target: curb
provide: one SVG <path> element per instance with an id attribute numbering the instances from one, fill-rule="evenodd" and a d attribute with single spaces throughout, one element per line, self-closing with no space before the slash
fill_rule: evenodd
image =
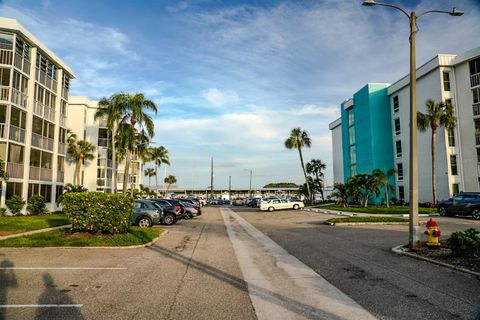
<path id="1" fill-rule="evenodd" d="M 408 222 L 330 222 L 326 221 L 323 223 L 328 225 L 335 226 L 335 225 L 342 226 L 351 226 L 370 225 L 407 225 L 410 223 Z"/>
<path id="2" fill-rule="evenodd" d="M 0 236 L 0 241 L 3 240 L 4 240 L 17 237 L 26 236 L 34 234 L 46 232 L 55 230 L 60 229 L 70 228 L 72 225 L 70 224 L 68 225 L 66 225 L 48 228 L 41 229 L 35 230 L 19 233 L 12 234 L 4 236 Z"/>
<path id="3" fill-rule="evenodd" d="M 128 246 L 100 246 L 94 247 L 96 246 L 88 247 L 71 247 L 67 246 L 59 247 L 0 247 L 0 248 L 7 249 L 82 249 L 80 250 L 89 249 L 131 249 L 148 247 L 154 245 L 158 240 L 169 232 L 168 230 L 164 229 L 163 230 L 163 231 L 159 236 L 155 238 L 151 241 L 145 244 L 136 245 Z"/>
<path id="4" fill-rule="evenodd" d="M 480 273 L 452 265 L 442 262 L 437 261 L 432 259 L 409 253 L 407 247 L 406 249 L 404 245 L 400 245 L 391 249 L 394 253 L 407 256 L 418 260 L 422 260 L 428 262 L 461 272 L 470 274 L 475 276 L 480 279 Z"/>

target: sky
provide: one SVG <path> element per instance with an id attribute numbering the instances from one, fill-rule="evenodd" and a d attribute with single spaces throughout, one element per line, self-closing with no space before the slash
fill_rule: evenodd
<path id="1" fill-rule="evenodd" d="M 369 82 L 392 83 L 407 74 L 409 66 L 408 19 L 400 11 L 383 7 L 363 7 L 360 0 L 270 1 L 245 1 L 197 0 L 189 1 L 65 0 L 0 0 L 0 16 L 16 19 L 68 64 L 76 74 L 70 94 L 90 97 L 95 100 L 120 92 L 142 92 L 158 106 L 158 112 L 155 116 L 155 146 L 164 145 L 169 151 L 172 166 L 167 167 L 167 173 L 177 176 L 177 186 L 183 188 L 207 188 L 210 184 L 210 158 L 214 157 L 214 186 L 227 188 L 230 175 L 233 188 L 248 188 L 250 169 L 254 189 L 271 182 L 303 182 L 303 176 L 297 151 L 285 149 L 284 143 L 292 128 L 299 127 L 307 131 L 312 141 L 312 147 L 303 151 L 305 160 L 320 159 L 327 164 L 326 183 L 331 186 L 333 178 L 331 134 L 327 125 L 340 116 L 340 104 Z M 439 53 L 459 54 L 480 45 L 480 0 L 398 0 L 394 3 L 416 13 L 432 9 L 449 10 L 456 7 L 466 12 L 461 18 L 442 14 L 429 14 L 418 20 L 417 47 L 417 65 L 424 63 Z"/>

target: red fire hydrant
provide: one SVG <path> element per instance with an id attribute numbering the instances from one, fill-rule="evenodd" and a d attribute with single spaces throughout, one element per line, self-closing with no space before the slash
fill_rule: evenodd
<path id="1" fill-rule="evenodd" d="M 439 240 L 441 233 L 437 223 L 431 218 L 430 218 L 426 225 L 426 229 L 424 233 L 428 236 L 427 237 L 426 245 L 431 246 L 438 246 L 440 245 Z"/>

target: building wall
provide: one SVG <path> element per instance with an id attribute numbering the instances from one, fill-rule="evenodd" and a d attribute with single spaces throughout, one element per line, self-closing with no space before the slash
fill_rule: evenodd
<path id="1" fill-rule="evenodd" d="M 334 183 L 344 183 L 344 171 L 343 173 L 344 168 L 343 164 L 342 135 L 342 131 L 341 118 L 337 119 L 337 120 L 330 124 L 330 129 L 332 132 L 332 145 L 333 165 L 334 179 Z"/>

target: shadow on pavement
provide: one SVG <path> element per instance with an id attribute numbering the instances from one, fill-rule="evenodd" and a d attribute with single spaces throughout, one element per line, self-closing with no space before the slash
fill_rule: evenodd
<path id="1" fill-rule="evenodd" d="M 12 269 L 9 269 L 14 267 L 14 265 L 11 261 L 7 260 L 3 260 L 0 264 L 0 306 L 4 306 L 8 304 L 7 297 L 8 288 L 14 288 L 18 286 L 17 280 L 15 274 Z M 5 313 L 7 309 L 3 307 L 0 307 L 0 320 L 6 319 L 6 315 Z"/>
<path id="2" fill-rule="evenodd" d="M 310 319 L 326 319 L 339 320 L 344 318 L 342 318 L 314 307 L 276 293 L 252 284 L 246 285 L 248 284 L 244 280 L 229 274 L 223 271 L 198 261 L 186 257 L 165 248 L 157 246 L 147 248 L 153 251 L 157 252 L 168 258 L 172 259 L 195 269 L 224 282 L 243 291 L 254 295 L 264 300 L 282 307 L 291 311 L 292 312 Z"/>

